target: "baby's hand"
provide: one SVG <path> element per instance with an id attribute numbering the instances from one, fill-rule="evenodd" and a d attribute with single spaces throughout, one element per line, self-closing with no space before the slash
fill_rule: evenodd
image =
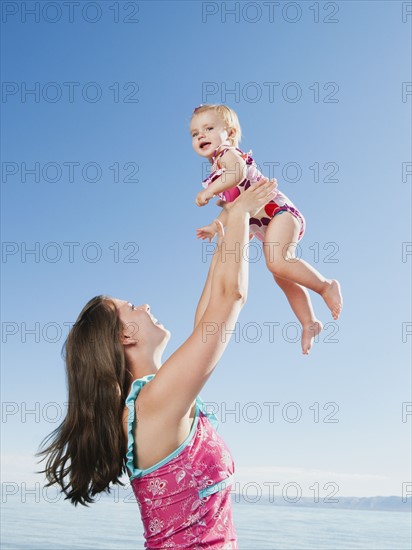
<path id="1" fill-rule="evenodd" d="M 214 195 L 207 189 L 205 189 L 197 194 L 196 199 L 196 205 L 199 206 L 205 206 Z"/>
<path id="2" fill-rule="evenodd" d="M 208 238 L 210 242 L 211 242 L 215 235 L 218 231 L 219 228 L 217 224 L 220 223 L 216 220 L 209 225 L 203 227 L 196 230 L 197 236 L 197 238 L 204 240 Z"/>

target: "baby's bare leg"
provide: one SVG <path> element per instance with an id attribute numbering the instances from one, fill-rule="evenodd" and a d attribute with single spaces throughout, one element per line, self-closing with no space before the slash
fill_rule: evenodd
<path id="1" fill-rule="evenodd" d="M 285 294 L 292 309 L 300 322 L 302 326 L 302 335 L 301 342 L 303 354 L 308 354 L 312 346 L 314 338 L 319 334 L 323 327 L 323 325 L 315 316 L 308 291 L 302 286 L 297 283 L 273 275 L 276 282 Z"/>
<path id="2" fill-rule="evenodd" d="M 295 253 L 300 227 L 298 220 L 289 212 L 284 213 L 274 217 L 268 225 L 264 246 L 266 261 L 269 270 L 275 275 L 299 284 L 320 294 L 323 298 L 331 311 L 332 315 L 335 320 L 339 317 L 342 307 L 343 302 L 339 282 L 335 280 L 328 280 L 309 264 L 300 258 L 296 258 Z"/>

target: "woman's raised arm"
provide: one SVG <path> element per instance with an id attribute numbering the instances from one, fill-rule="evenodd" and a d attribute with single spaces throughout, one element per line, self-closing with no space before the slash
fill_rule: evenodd
<path id="1" fill-rule="evenodd" d="M 274 196 L 276 188 L 276 180 L 272 181 L 263 178 L 256 186 L 252 186 L 238 197 L 232 204 L 228 212 L 226 231 L 214 255 L 206 284 L 198 308 L 208 298 L 203 314 L 199 311 L 196 325 L 192 334 L 159 369 L 155 377 L 147 387 L 148 397 L 145 402 L 156 411 L 160 409 L 170 417 L 178 421 L 186 414 L 208 379 L 228 344 L 227 336 L 234 328 L 241 309 L 246 300 L 248 287 L 248 263 L 244 248 L 249 241 L 249 219 L 259 211 Z"/>
<path id="2" fill-rule="evenodd" d="M 202 317 L 209 302 L 212 280 L 214 269 L 218 260 L 219 254 L 219 248 L 221 245 L 224 235 L 224 230 L 222 225 L 220 221 L 216 219 L 218 231 L 217 234 L 217 245 L 214 252 L 212 259 L 210 263 L 208 274 L 205 283 L 196 311 L 195 316 L 194 328 L 196 328 Z"/>

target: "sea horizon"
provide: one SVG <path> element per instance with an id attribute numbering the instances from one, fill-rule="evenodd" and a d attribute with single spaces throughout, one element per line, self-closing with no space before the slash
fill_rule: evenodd
<path id="1" fill-rule="evenodd" d="M 240 550 L 410 550 L 412 543 L 411 517 L 398 510 L 386 511 L 369 509 L 365 510 L 337 508 L 311 507 L 294 504 L 274 504 L 263 500 L 250 504 L 242 500 L 236 501 L 236 495 L 232 494 L 233 517 Z M 36 502 L 36 493 L 26 494 L 24 503 L 20 495 L 2 495 L 3 519 L 1 529 L 2 550 L 49 550 L 70 549 L 85 550 L 97 548 L 104 550 L 130 550 L 144 547 L 143 527 L 138 506 L 134 496 L 114 499 L 114 492 L 110 495 L 106 494 L 89 507 L 75 506 L 61 498 L 54 501 L 43 498 Z"/>

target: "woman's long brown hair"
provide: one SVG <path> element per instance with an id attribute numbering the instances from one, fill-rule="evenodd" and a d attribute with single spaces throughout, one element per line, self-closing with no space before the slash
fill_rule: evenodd
<path id="1" fill-rule="evenodd" d="M 124 405 L 129 382 L 126 369 L 123 347 L 119 339 L 122 324 L 117 314 L 114 302 L 109 297 L 101 295 L 93 298 L 85 305 L 69 334 L 63 347 L 65 357 L 68 392 L 68 410 L 65 418 L 59 426 L 40 443 L 41 448 L 51 439 L 51 445 L 34 455 L 48 457 L 45 469 L 36 473 L 45 473 L 48 482 L 45 488 L 57 483 L 73 505 L 96 502 L 90 497 L 104 491 L 110 493 L 109 483 L 124 485 L 119 479 L 126 470 L 126 446 L 122 424 Z"/>

